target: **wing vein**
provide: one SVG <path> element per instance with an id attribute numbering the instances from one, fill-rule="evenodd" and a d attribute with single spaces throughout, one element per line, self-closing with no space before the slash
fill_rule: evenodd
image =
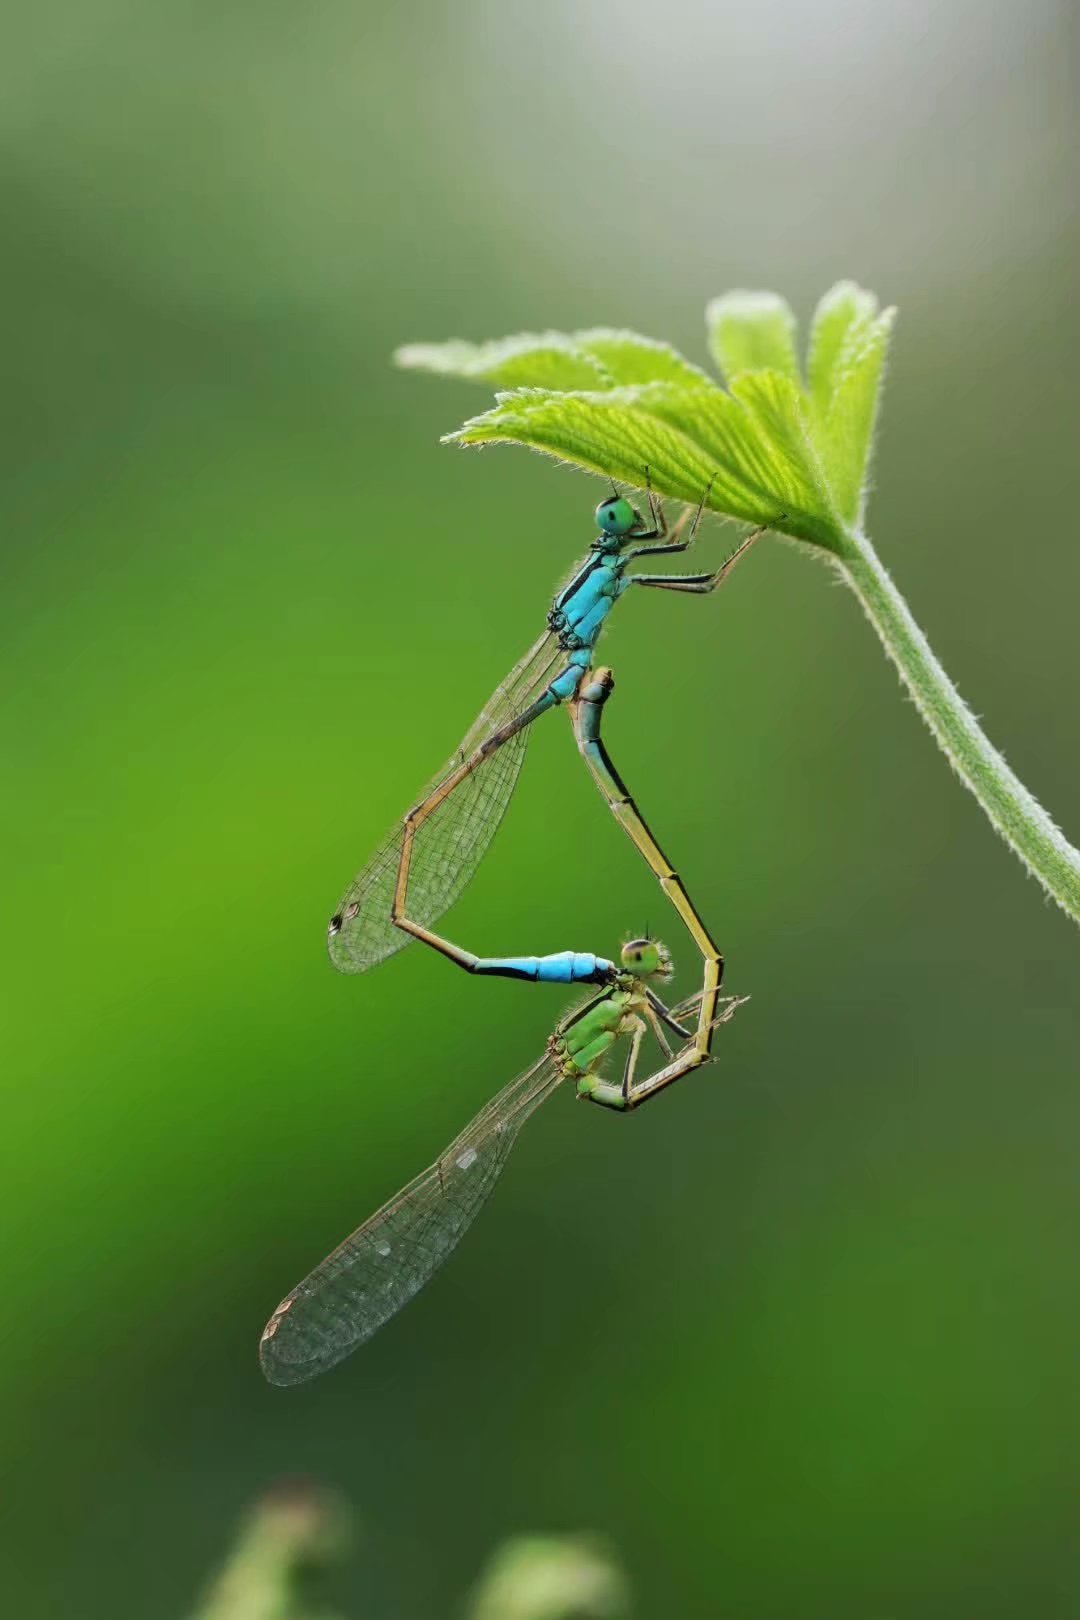
<path id="1" fill-rule="evenodd" d="M 450 1255 L 494 1188 L 523 1123 L 559 1086 L 564 1075 L 551 1055 L 547 1053 L 488 1103 L 433 1164 L 394 1196 L 334 1250 L 286 1297 L 268 1322 L 259 1348 L 263 1369 L 271 1382 L 284 1385 L 302 1382 L 330 1368 L 367 1339 L 411 1299 Z"/>
<path id="2" fill-rule="evenodd" d="M 504 816 L 522 768 L 528 739 L 527 726 L 508 740 L 455 789 L 418 830 L 413 849 L 409 889 L 409 912 L 414 921 L 431 927 L 460 896 L 478 868 Z M 346 890 L 335 915 L 341 919 L 337 932 L 330 935 L 329 948 L 334 965 L 344 972 L 361 972 L 405 946 L 410 938 L 390 921 L 404 831 L 399 820 Z M 546 682 L 561 654 L 557 638 L 549 631 L 539 638 L 490 697 L 455 753 L 415 802 L 420 803 L 494 732 L 521 713 Z"/>

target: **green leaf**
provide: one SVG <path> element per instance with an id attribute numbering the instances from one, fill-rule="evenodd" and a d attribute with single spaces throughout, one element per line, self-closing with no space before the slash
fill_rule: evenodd
<path id="1" fill-rule="evenodd" d="M 467 1612 L 470 1620 L 619 1620 L 631 1607 L 627 1578 L 605 1545 L 588 1536 L 518 1537 L 503 1544 L 492 1557 L 474 1591 Z"/>
<path id="2" fill-rule="evenodd" d="M 468 422 L 447 440 L 473 446 L 504 442 L 520 443 L 640 489 L 644 486 L 646 465 L 655 492 L 695 504 L 708 489 L 708 507 L 751 523 L 762 523 L 819 544 L 831 545 L 833 524 L 823 491 L 816 487 L 813 460 L 807 449 L 799 395 L 788 379 L 764 373 L 743 378 L 732 396 L 709 384 L 691 391 L 674 384 L 657 383 L 599 393 L 563 393 L 544 390 L 522 390 L 500 396 L 496 408 Z M 793 421 L 784 424 L 785 409 L 794 411 Z"/>
<path id="3" fill-rule="evenodd" d="M 687 387 L 716 386 L 705 372 L 687 360 L 670 345 L 627 331 L 596 328 L 573 334 L 572 342 L 602 366 L 616 385 L 638 384 L 657 381 L 681 383 Z"/>
<path id="4" fill-rule="evenodd" d="M 698 501 L 714 469 L 706 452 L 677 425 L 685 410 L 686 391 L 670 384 L 658 383 L 599 392 L 562 392 L 531 388 L 497 396 L 497 407 L 469 421 L 443 441 L 476 447 L 499 442 L 517 442 L 640 489 L 644 486 L 647 465 L 655 491 L 686 501 Z M 673 407 L 669 423 L 650 408 L 669 398 Z M 725 398 L 716 388 L 706 392 Z"/>
<path id="5" fill-rule="evenodd" d="M 827 483 L 813 435 L 812 421 L 802 391 L 788 376 L 765 370 L 742 375 L 732 384 L 732 396 L 745 407 L 756 429 L 755 440 L 760 446 L 758 475 L 763 489 L 768 489 L 788 514 L 789 522 L 781 526 L 803 538 L 822 541 L 831 533 L 833 518 Z"/>
<path id="6" fill-rule="evenodd" d="M 831 545 L 833 524 L 826 491 L 821 486 L 805 430 L 800 395 L 789 379 L 770 372 L 744 375 L 728 394 L 715 388 L 692 395 L 651 389 L 641 403 L 642 409 L 670 427 L 676 427 L 695 442 L 713 480 L 707 504 L 716 510 L 820 544 Z M 657 472 L 652 472 L 654 485 L 660 489 Z"/>
<path id="7" fill-rule="evenodd" d="M 889 309 L 868 325 L 852 325 L 833 369 L 833 389 L 818 436 L 837 512 L 846 523 L 859 525 L 862 521 L 868 485 L 868 477 L 882 372 L 896 311 Z"/>
<path id="8" fill-rule="evenodd" d="M 1080 921 L 1080 858 L 980 731 L 875 555 L 862 525 L 881 384 L 895 310 L 880 311 L 874 294 L 843 281 L 822 298 L 812 321 L 804 385 L 796 362 L 793 317 L 784 301 L 770 293 L 733 293 L 712 301 L 707 310 L 709 346 L 731 389 L 726 393 L 666 345 L 608 329 L 505 340 L 490 345 L 428 345 L 401 351 L 401 363 L 524 386 L 498 395 L 496 406 L 446 438 L 463 446 L 512 441 L 640 488 L 648 465 L 656 492 L 695 503 L 706 489 L 709 507 L 747 521 L 764 524 L 830 551 L 860 599 L 934 736 L 993 823 L 1068 915 Z"/>
<path id="9" fill-rule="evenodd" d="M 587 353 L 567 334 L 550 332 L 541 335 L 523 334 L 478 345 L 456 339 L 443 343 L 407 345 L 397 350 L 394 357 L 397 366 L 492 383 L 498 387 L 542 387 L 574 390 L 612 386 L 615 380 L 600 361 Z"/>
<path id="10" fill-rule="evenodd" d="M 881 376 L 893 312 L 879 313 L 875 296 L 845 281 L 823 298 L 813 320 L 805 385 L 797 361 L 795 319 L 786 301 L 771 292 L 734 292 L 713 300 L 706 310 L 709 346 L 729 385 L 727 392 L 671 346 L 630 332 L 599 327 L 571 333 L 526 334 L 483 344 L 414 345 L 398 352 L 398 364 L 495 383 L 496 407 L 470 420 L 443 441 L 470 446 L 512 441 L 641 489 L 648 466 L 656 492 L 696 503 L 707 488 L 709 507 L 750 523 L 762 523 L 841 554 L 848 545 L 848 528 L 861 521 Z"/>
<path id="11" fill-rule="evenodd" d="M 731 382 L 744 373 L 768 369 L 780 373 L 798 383 L 799 372 L 795 343 L 796 325 L 794 314 L 787 302 L 776 294 L 760 291 L 733 291 L 711 301 L 705 310 L 709 346 L 720 373 Z"/>
<path id="12" fill-rule="evenodd" d="M 845 524 L 858 524 L 862 518 L 882 370 L 895 313 L 891 308 L 878 315 L 877 297 L 851 282 L 840 282 L 821 300 L 812 321 L 808 360 L 808 378 L 817 441 L 837 514 Z"/>
<path id="13" fill-rule="evenodd" d="M 258 1616 L 273 1616 L 277 1620 L 315 1620 L 307 1591 L 311 1575 L 342 1561 L 350 1541 L 350 1519 L 343 1501 L 320 1486 L 302 1483 L 284 1483 L 268 1492 L 253 1509 L 242 1526 L 226 1562 L 196 1612 L 193 1620 L 252 1620 Z M 325 1620 L 333 1620 L 326 1611 L 321 1611 Z"/>
<path id="14" fill-rule="evenodd" d="M 824 413 L 835 390 L 837 373 L 846 344 L 853 332 L 864 331 L 872 324 L 878 312 L 878 301 L 875 295 L 847 280 L 836 284 L 819 302 L 811 324 L 807 369 L 810 394 L 818 411 Z"/>
<path id="15" fill-rule="evenodd" d="M 458 340 L 437 344 L 413 344 L 400 348 L 393 357 L 400 367 L 489 382 L 503 388 L 537 387 L 568 390 L 597 389 L 655 381 L 671 381 L 694 387 L 712 384 L 710 378 L 669 345 L 628 331 L 600 327 L 575 333 L 520 334 L 478 345 Z"/>

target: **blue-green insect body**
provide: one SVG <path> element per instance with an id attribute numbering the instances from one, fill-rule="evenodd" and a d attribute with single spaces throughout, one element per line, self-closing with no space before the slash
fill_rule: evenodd
<path id="1" fill-rule="evenodd" d="M 640 998 L 629 990 L 614 989 L 604 1000 L 598 1003 L 574 1026 L 565 1032 L 560 1043 L 560 1051 L 570 1072 L 583 1075 L 598 1062 L 603 1053 L 615 1042 Z"/>
<path id="2" fill-rule="evenodd" d="M 597 531 L 587 556 L 552 602 L 546 629 L 493 694 L 442 771 L 386 837 L 351 884 L 328 925 L 331 960 L 344 972 L 361 972 L 399 949 L 410 937 L 420 939 L 473 974 L 499 971 L 433 932 L 430 925 L 454 903 L 481 862 L 510 799 L 521 768 L 528 731 L 540 716 L 561 704 L 581 706 L 600 635 L 616 602 L 634 585 L 693 594 L 711 593 L 764 530 L 754 530 L 717 569 L 696 575 L 642 572 L 630 567 L 637 560 L 684 552 L 692 545 L 709 493 L 707 487 L 693 515 L 688 509 L 670 534 L 661 504 L 650 491 L 646 517 L 624 495 L 612 494 L 596 508 Z M 640 817 L 622 784 L 604 764 L 597 734 L 578 739 L 617 817 L 627 825 Z M 558 982 L 593 982 L 590 969 L 551 970 L 517 957 L 500 959 L 511 976 Z M 675 879 L 651 835 L 632 835 L 671 899 Z M 702 949 L 717 956 L 686 896 L 675 906 Z"/>
<path id="3" fill-rule="evenodd" d="M 613 980 L 617 972 L 614 962 L 591 953 L 566 951 L 541 957 L 531 956 L 477 959 L 469 970 L 481 976 L 486 975 L 530 980 L 534 982 L 560 984 L 586 983 L 591 984 L 605 984 Z"/>
<path id="4" fill-rule="evenodd" d="M 527 1119 L 567 1081 L 582 1099 L 625 1112 L 642 1104 L 706 1060 L 709 1053 L 680 1022 L 681 1016 L 700 1011 L 708 986 L 675 1007 L 668 1007 L 651 986 L 672 976 L 671 958 L 659 941 L 641 937 L 624 943 L 620 953 L 618 977 L 557 1023 L 540 1058 L 499 1092 L 431 1165 L 381 1207 L 291 1291 L 272 1314 L 261 1337 L 260 1358 L 267 1377 L 276 1385 L 295 1385 L 326 1371 L 376 1332 L 422 1288 L 450 1255 L 487 1200 Z M 639 1054 L 649 1025 L 667 1061 L 642 1079 L 638 1074 Z M 622 1081 L 601 1079 L 599 1072 L 605 1057 L 619 1040 L 627 1043 Z M 731 997 L 719 1012 L 710 1008 L 710 1027 L 728 1022 L 740 1001 Z M 687 1044 L 673 1054 L 664 1027 Z"/>
<path id="5" fill-rule="evenodd" d="M 630 581 L 624 577 L 630 556 L 595 548 L 588 560 L 556 598 L 548 617 L 548 625 L 558 636 L 560 644 L 567 651 L 591 651 L 596 645 L 606 619 L 618 598 L 629 587 Z"/>
<path id="6" fill-rule="evenodd" d="M 539 701 L 547 706 L 559 702 L 567 701 L 575 696 L 583 678 L 592 665 L 592 647 L 575 649 L 572 653 L 567 665 L 560 674 L 551 681 L 546 692 Z"/>

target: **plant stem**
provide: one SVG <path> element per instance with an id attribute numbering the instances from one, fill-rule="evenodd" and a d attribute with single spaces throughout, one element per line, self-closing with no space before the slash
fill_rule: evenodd
<path id="1" fill-rule="evenodd" d="M 920 712 L 959 777 L 972 792 L 994 826 L 1052 898 L 1075 921 L 1080 922 L 1080 852 L 1071 846 L 986 737 L 937 659 L 867 537 L 855 529 L 846 531 L 844 548 L 835 564 L 856 594 Z"/>

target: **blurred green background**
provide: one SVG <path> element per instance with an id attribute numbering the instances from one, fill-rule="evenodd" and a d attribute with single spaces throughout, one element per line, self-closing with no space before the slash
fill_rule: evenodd
<path id="1" fill-rule="evenodd" d="M 184 1613 L 245 1504 L 280 1472 L 315 1473 L 352 1498 L 369 1538 L 352 1610 L 418 1619 L 450 1613 L 492 1544 L 514 1530 L 597 1529 L 622 1548 L 643 1615 L 757 1620 L 1080 1613 L 1077 930 L 1043 900 L 946 769 L 848 595 L 796 550 L 767 544 L 716 599 L 632 598 L 602 648 L 620 677 L 608 740 L 728 950 L 730 986 L 754 997 L 723 1041 L 724 1063 L 627 1120 L 557 1099 L 529 1130 L 491 1207 L 448 1270 L 355 1360 L 307 1390 L 270 1390 L 254 1359 L 264 1317 L 314 1260 L 440 1149 L 484 1099 L 537 1052 L 562 1005 L 558 992 L 467 980 L 417 949 L 357 982 L 331 972 L 324 923 L 344 884 L 540 627 L 553 586 L 587 545 L 599 484 L 514 451 L 463 456 L 436 443 L 488 396 L 390 369 L 397 342 L 602 322 L 635 326 L 702 358 L 704 300 L 736 285 L 780 289 L 804 317 L 834 278 L 851 274 L 900 307 L 869 528 L 942 659 L 1020 775 L 1076 839 L 1079 561 L 1070 489 L 1078 420 L 1074 40 L 1069 8 L 1051 3 L 639 5 L 460 1 L 456 6 L 59 0 L 8 18 L 0 72 L 5 408 L 0 638 L 5 876 L 0 1473 L 5 1613 L 110 1620 Z M 558 715 L 539 727 L 513 812 L 451 925 L 479 951 L 613 949 L 659 911 L 648 875 L 609 822 Z M 701 545 L 718 557 L 733 537 L 714 526 Z"/>

